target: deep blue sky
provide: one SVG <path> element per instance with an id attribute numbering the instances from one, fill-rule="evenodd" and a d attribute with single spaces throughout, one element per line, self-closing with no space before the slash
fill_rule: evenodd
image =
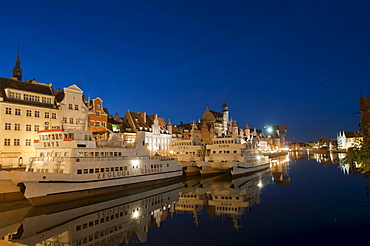
<path id="1" fill-rule="evenodd" d="M 0 76 L 9 77 L 13 68 L 19 40 L 21 47 L 21 59 L 24 78 L 36 78 L 39 82 L 52 83 L 55 89 L 75 84 L 80 86 L 86 96 L 102 98 L 105 106 L 113 114 L 117 111 L 122 117 L 126 111 L 156 113 L 174 123 L 198 121 L 208 105 L 211 110 L 219 111 L 225 99 L 229 105 L 230 115 L 242 128 L 247 122 L 250 127 L 262 128 L 266 125 L 281 124 L 288 126 L 287 139 L 299 141 L 316 141 L 323 136 L 334 139 L 339 131 L 358 130 L 359 115 L 352 114 L 359 111 L 358 98 L 370 96 L 370 0 L 304 1 L 249 0 L 207 1 L 195 0 L 173 1 L 152 0 L 58 1 L 0 0 Z"/>

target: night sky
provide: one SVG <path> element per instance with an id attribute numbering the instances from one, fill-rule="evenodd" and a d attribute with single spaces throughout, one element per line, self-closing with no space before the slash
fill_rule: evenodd
<path id="1" fill-rule="evenodd" d="M 317 141 L 323 136 L 336 139 L 337 132 L 358 130 L 359 112 L 358 97 L 370 97 L 370 0 L 303 1 L 249 0 L 208 1 L 194 0 L 172 1 L 152 0 L 58 1 L 0 0 L 0 77 L 10 77 L 17 52 L 17 46 L 20 41 L 21 67 L 24 71 L 23 78 L 36 78 L 38 82 L 51 83 L 55 89 L 75 84 L 81 88 L 86 96 L 91 98 L 100 97 L 110 113 L 124 116 L 125 111 L 156 113 L 175 124 L 198 121 L 207 107 L 215 111 L 221 111 L 224 100 L 228 103 L 231 116 L 242 129 L 247 122 L 251 128 L 262 128 L 268 125 L 287 125 L 287 141 Z"/>

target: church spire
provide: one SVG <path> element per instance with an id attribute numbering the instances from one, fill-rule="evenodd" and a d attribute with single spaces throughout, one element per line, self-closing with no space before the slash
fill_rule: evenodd
<path id="1" fill-rule="evenodd" d="M 17 78 L 17 80 L 22 81 L 22 74 L 23 70 L 20 67 L 21 62 L 20 61 L 20 46 L 18 43 L 18 50 L 16 59 L 15 64 L 15 66 L 12 71 L 13 71 L 13 77 Z"/>

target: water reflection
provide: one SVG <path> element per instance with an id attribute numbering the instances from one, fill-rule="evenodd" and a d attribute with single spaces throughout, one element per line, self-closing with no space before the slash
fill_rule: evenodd
<path id="1" fill-rule="evenodd" d="M 288 158 L 282 157 L 273 160 L 270 168 L 245 176 L 234 178 L 229 175 L 224 175 L 205 178 L 197 177 L 165 186 L 161 185 L 138 189 L 127 192 L 58 204 L 36 207 L 32 207 L 26 200 L 9 203 L 3 203 L 0 212 L 0 237 L 5 240 L 28 245 L 70 245 L 74 246 L 87 245 L 127 245 L 148 242 L 147 234 L 151 227 L 160 227 L 161 222 L 174 215 L 191 214 L 196 225 L 200 223 L 205 212 L 212 218 L 218 217 L 230 221 L 234 228 L 238 229 L 247 212 L 256 204 L 261 204 L 261 191 L 266 185 L 274 183 L 280 185 L 290 184 Z"/>
<path id="2" fill-rule="evenodd" d="M 177 213 L 191 213 L 194 219 L 194 222 L 198 227 L 199 223 L 199 215 L 203 209 L 212 217 L 218 216 L 219 217 L 226 218 L 232 221 L 235 228 L 238 229 L 240 220 L 247 208 L 251 210 L 254 204 L 260 204 L 260 197 L 261 189 L 268 184 L 270 184 L 270 169 L 265 170 L 246 176 L 233 179 L 227 175 L 219 176 L 208 178 L 188 180 L 179 195 L 179 201 L 175 203 L 175 209 Z"/>
<path id="3" fill-rule="evenodd" d="M 18 228 L 15 233 L 6 235 L 11 241 L 28 245 L 71 245 L 75 246 L 82 245 L 115 245 L 121 243 L 129 244 L 133 240 L 138 240 L 145 243 L 147 239 L 148 228 L 153 226 L 158 227 L 161 221 L 165 220 L 167 216 L 173 214 L 174 209 L 172 203 L 178 199 L 178 195 L 181 190 L 182 182 L 178 182 L 164 187 L 160 187 L 121 197 L 108 200 L 113 196 L 88 199 L 50 206 L 34 207 Z M 12 211 L 14 217 L 19 211 Z M 123 194 L 114 194 L 118 196 Z"/>

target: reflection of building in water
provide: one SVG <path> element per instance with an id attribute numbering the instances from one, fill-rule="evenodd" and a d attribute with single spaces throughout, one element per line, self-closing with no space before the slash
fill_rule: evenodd
<path id="1" fill-rule="evenodd" d="M 145 191 L 135 191 L 140 193 L 138 193 L 122 197 L 104 201 L 100 198 L 87 199 L 76 202 L 63 203 L 57 206 L 51 206 L 35 207 L 19 227 L 17 233 L 11 236 L 11 241 L 28 245 L 34 245 L 38 244 L 49 245 L 54 245 L 56 244 L 77 246 L 84 245 L 117 245 L 122 243 L 127 244 L 138 239 L 141 242 L 146 242 L 149 227 L 159 227 L 161 221 L 165 220 L 168 215 L 174 212 L 172 203 L 178 199 L 178 195 L 181 190 L 182 182 Z M 112 195 L 108 196 L 111 199 Z M 96 203 L 91 205 L 92 202 Z"/>
<path id="2" fill-rule="evenodd" d="M 291 183 L 291 181 L 289 175 L 289 156 L 283 156 L 283 157 L 271 159 L 271 164 L 270 168 L 274 183 L 280 185 L 290 185 Z"/>
<path id="3" fill-rule="evenodd" d="M 185 190 L 179 194 L 179 201 L 174 204 L 176 204 L 175 209 L 177 213 L 190 212 L 194 215 L 195 222 L 198 226 L 198 216 L 204 208 L 211 217 L 219 216 L 217 217 L 227 218 L 233 222 L 236 229 L 239 227 L 238 223 L 247 208 L 251 210 L 254 204 L 260 204 L 260 194 L 263 187 L 270 183 L 270 170 L 266 168 L 266 170 L 245 176 L 233 179 L 229 176 L 225 175 L 202 179 L 197 185 L 193 185 L 191 189 Z"/>

